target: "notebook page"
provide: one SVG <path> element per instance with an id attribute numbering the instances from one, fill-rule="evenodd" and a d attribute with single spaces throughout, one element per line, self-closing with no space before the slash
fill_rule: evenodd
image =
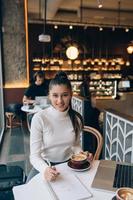
<path id="1" fill-rule="evenodd" d="M 74 200 L 79 200 L 88 199 L 93 196 L 92 195 L 89 191 L 83 184 L 76 175 L 72 174 L 63 174 L 65 175 L 60 175 L 55 182 L 49 182 L 48 184 L 50 188 L 49 188 L 53 193 L 55 197 L 55 199 L 62 200 L 69 200 L 67 199 Z"/>

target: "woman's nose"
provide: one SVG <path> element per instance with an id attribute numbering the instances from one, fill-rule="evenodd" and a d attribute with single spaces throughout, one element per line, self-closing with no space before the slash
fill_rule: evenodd
<path id="1" fill-rule="evenodd" d="M 61 96 L 58 97 L 58 102 L 62 102 L 63 100 Z"/>

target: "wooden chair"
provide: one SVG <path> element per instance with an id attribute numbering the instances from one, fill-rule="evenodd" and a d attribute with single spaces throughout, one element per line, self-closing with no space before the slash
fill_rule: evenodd
<path id="1" fill-rule="evenodd" d="M 103 138 L 100 132 L 96 129 L 92 127 L 88 126 L 84 126 L 83 129 L 83 134 L 91 134 L 95 136 L 97 141 L 97 147 L 94 155 L 93 160 L 98 160 L 103 146 Z"/>
<path id="2" fill-rule="evenodd" d="M 20 118 L 19 120 L 15 113 L 11 112 L 5 112 L 6 120 L 6 128 L 10 128 L 10 129 L 21 126 L 22 128 L 22 121 Z"/>

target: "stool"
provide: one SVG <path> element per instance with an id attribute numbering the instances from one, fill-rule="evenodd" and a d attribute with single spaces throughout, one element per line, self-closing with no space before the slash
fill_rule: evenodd
<path id="1" fill-rule="evenodd" d="M 22 126 L 22 121 L 18 119 L 17 118 L 16 114 L 12 112 L 5 112 L 6 118 L 6 128 L 14 128 L 20 126 Z"/>

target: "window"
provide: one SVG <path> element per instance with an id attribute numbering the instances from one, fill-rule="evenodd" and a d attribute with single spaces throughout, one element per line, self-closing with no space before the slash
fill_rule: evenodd
<path id="1" fill-rule="evenodd" d="M 3 94 L 3 88 L 2 73 L 2 63 L 1 48 L 1 34 L 0 36 L 0 142 L 1 144 L 2 136 L 3 136 L 5 123 L 4 122 L 4 109 Z"/>

